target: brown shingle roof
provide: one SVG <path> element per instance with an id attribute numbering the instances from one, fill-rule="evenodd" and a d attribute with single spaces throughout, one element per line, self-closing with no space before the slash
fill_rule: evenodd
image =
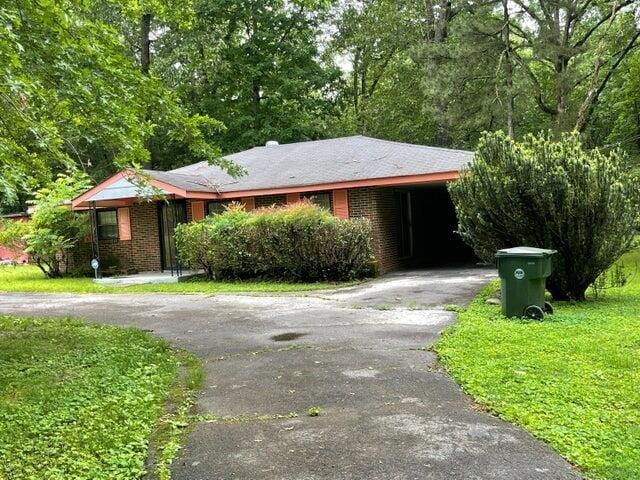
<path id="1" fill-rule="evenodd" d="M 423 146 L 382 140 L 361 136 L 352 136 L 332 139 L 252 148 L 226 157 L 245 170 L 246 174 L 238 178 L 233 178 L 218 167 L 202 162 L 169 171 L 143 170 L 147 175 L 157 182 L 153 185 L 163 191 L 186 197 L 200 193 L 202 198 L 218 198 L 217 194 L 232 198 L 236 191 L 240 195 L 252 195 L 254 191 L 281 189 L 295 190 L 314 187 L 316 190 L 325 186 L 352 182 L 362 186 L 378 184 L 397 184 L 428 181 L 439 181 L 451 179 L 471 162 L 474 153 L 467 151 Z M 84 207 L 95 201 L 103 202 L 135 198 L 145 194 L 144 190 L 123 171 L 74 199 L 74 207 Z M 426 180 L 415 176 L 428 176 L 433 175 L 438 180 Z"/>
<path id="2" fill-rule="evenodd" d="M 167 172 L 148 172 L 154 177 L 190 191 L 204 191 L 227 192 L 316 185 L 371 179 L 460 171 L 472 160 L 473 152 L 433 147 L 381 140 L 362 136 L 353 136 L 333 139 L 258 147 L 224 157 L 245 168 L 247 174 L 235 179 L 217 167 L 201 162 Z"/>

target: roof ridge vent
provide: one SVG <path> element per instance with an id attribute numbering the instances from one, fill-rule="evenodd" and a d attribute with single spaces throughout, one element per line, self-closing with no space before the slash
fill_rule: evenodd
<path id="1" fill-rule="evenodd" d="M 275 147 L 279 146 L 279 142 L 275 140 L 270 140 L 266 142 L 265 146 L 268 147 Z"/>

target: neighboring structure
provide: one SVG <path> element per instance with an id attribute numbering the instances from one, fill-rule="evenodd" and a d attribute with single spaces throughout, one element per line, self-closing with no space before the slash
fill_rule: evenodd
<path id="1" fill-rule="evenodd" d="M 72 201 L 73 209 L 90 209 L 94 220 L 94 245 L 85 245 L 82 262 L 88 262 L 91 255 L 99 255 L 104 265 L 106 258 L 118 263 L 122 270 L 146 271 L 175 269 L 177 265 L 172 231 L 176 223 L 202 219 L 208 214 L 221 211 L 226 203 L 234 201 L 242 202 L 248 210 L 270 205 L 291 203 L 306 198 L 327 208 L 341 218 L 365 217 L 371 219 L 375 255 L 383 271 L 405 266 L 415 266 L 470 257 L 468 252 L 454 232 L 456 225 L 455 213 L 445 186 L 446 182 L 457 178 L 460 172 L 472 159 L 472 152 L 414 145 L 375 139 L 361 136 L 278 145 L 274 142 L 225 157 L 243 168 L 247 174 L 234 178 L 204 161 L 168 172 L 143 170 L 148 177 L 148 185 L 143 187 L 130 171 L 121 171 Z M 166 201 L 143 201 L 144 193 L 152 200 L 152 188 L 162 192 Z"/>
<path id="2" fill-rule="evenodd" d="M 28 263 L 29 259 L 29 255 L 24 252 L 20 251 L 16 251 L 12 250 L 7 247 L 0 245 L 0 263 L 6 262 L 17 263 Z M 13 214 L 8 214 L 2 215 L 2 218 L 7 219 L 11 221 L 21 221 L 25 222 L 29 220 L 29 213 L 15 213 Z"/>

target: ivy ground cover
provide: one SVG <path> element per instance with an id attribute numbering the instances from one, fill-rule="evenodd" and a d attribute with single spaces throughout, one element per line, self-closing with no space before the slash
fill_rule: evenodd
<path id="1" fill-rule="evenodd" d="M 150 436 L 164 410 L 168 393 L 175 385 L 179 360 L 167 343 L 140 330 L 107 326 L 90 325 L 77 320 L 29 319 L 0 316 L 0 479 L 133 479 L 144 474 Z"/>

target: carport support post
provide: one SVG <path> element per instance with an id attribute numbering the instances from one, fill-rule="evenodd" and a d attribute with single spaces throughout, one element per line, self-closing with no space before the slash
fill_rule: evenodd
<path id="1" fill-rule="evenodd" d="M 91 225 L 92 255 L 92 259 L 98 260 L 98 267 L 95 271 L 95 278 L 101 278 L 100 252 L 99 237 L 98 233 L 97 216 L 96 203 L 94 200 L 91 204 L 90 217 Z"/>
<path id="2" fill-rule="evenodd" d="M 176 200 L 175 195 L 172 196 L 173 200 L 171 203 L 172 208 L 173 224 L 173 228 L 169 239 L 172 258 L 172 277 L 173 275 L 173 263 L 175 263 L 176 276 L 181 276 L 181 267 L 178 258 L 177 245 L 175 239 L 175 230 L 177 226 L 178 217 L 176 210 Z"/>

